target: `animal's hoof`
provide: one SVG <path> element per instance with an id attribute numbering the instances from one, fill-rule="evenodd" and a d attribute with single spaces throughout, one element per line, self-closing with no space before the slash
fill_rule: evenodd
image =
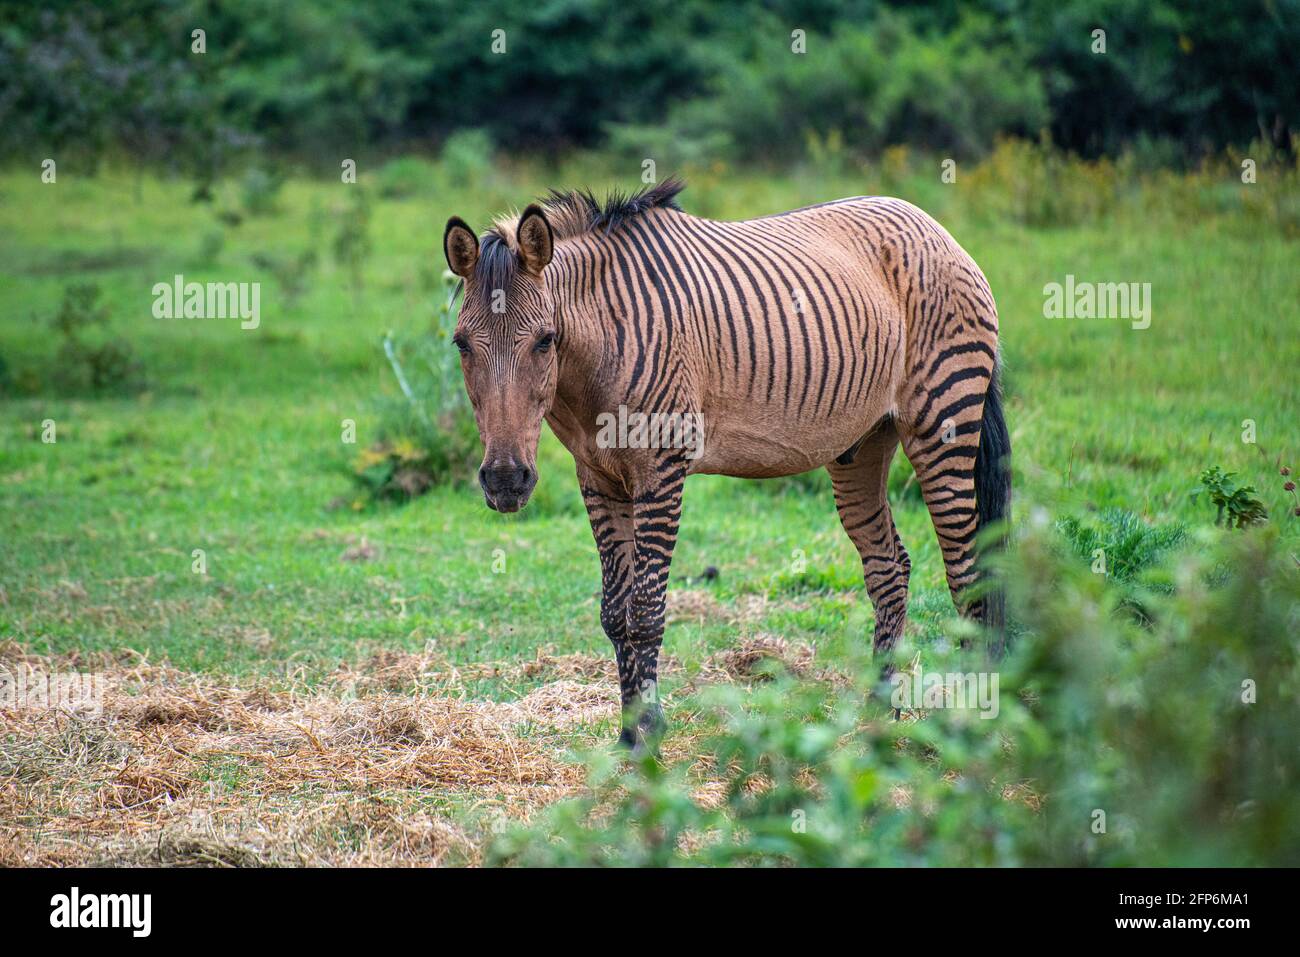
<path id="1" fill-rule="evenodd" d="M 643 735 L 631 729 L 623 729 L 618 740 L 618 749 L 635 762 L 648 756 L 653 757 L 657 756 L 658 752 L 657 742 L 648 739 Z"/>
<path id="2" fill-rule="evenodd" d="M 658 740 L 649 738 L 625 728 L 621 733 L 618 740 L 618 750 L 622 752 L 633 761 L 639 761 L 647 757 L 657 757 L 659 753 Z"/>
<path id="3" fill-rule="evenodd" d="M 660 708 L 656 707 L 643 712 L 634 724 L 624 726 L 619 737 L 619 745 L 629 751 L 634 758 L 658 754 L 660 743 L 666 731 L 667 723 Z"/>

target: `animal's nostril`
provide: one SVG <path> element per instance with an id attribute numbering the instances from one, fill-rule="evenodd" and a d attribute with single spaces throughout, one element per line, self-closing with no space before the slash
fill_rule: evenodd
<path id="1" fill-rule="evenodd" d="M 481 467 L 478 471 L 478 480 L 481 487 L 486 487 L 487 477 L 487 470 L 485 467 Z"/>
<path id="2" fill-rule="evenodd" d="M 535 480 L 535 472 L 529 466 L 523 466 L 520 470 L 520 482 L 522 486 L 528 486 Z"/>

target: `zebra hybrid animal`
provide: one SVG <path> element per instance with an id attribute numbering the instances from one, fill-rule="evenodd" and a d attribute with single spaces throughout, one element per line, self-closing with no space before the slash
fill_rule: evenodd
<path id="1" fill-rule="evenodd" d="M 861 556 L 865 585 L 875 611 L 874 652 L 885 657 L 904 628 L 911 562 L 894 526 L 886 491 L 889 466 L 899 444 L 912 464 L 940 542 L 950 590 L 959 608 L 1000 635 L 1003 605 L 995 592 L 973 601 L 966 589 L 977 581 L 976 532 L 1009 515 L 1009 440 L 998 387 L 998 317 L 989 285 L 973 260 L 937 222 L 908 202 L 890 198 L 849 198 L 738 223 L 691 217 L 676 204 L 683 183 L 671 179 L 634 195 L 598 203 L 590 193 L 559 193 L 497 222 L 480 240 L 461 218 L 448 220 L 443 247 L 451 270 L 463 279 L 464 296 L 454 337 L 485 452 L 479 479 L 488 506 L 504 513 L 523 508 L 536 482 L 536 448 L 543 419 L 572 454 L 603 570 L 600 623 L 615 649 L 623 704 L 622 743 L 653 746 L 665 724 L 657 693 L 657 666 L 665 619 L 665 595 L 686 477 L 697 472 L 764 479 L 828 467 L 840 520 Z M 616 416 L 691 423 L 694 442 L 650 442 L 606 428 Z"/>

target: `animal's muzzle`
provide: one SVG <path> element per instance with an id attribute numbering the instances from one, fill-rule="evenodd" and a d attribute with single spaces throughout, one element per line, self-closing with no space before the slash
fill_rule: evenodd
<path id="1" fill-rule="evenodd" d="M 500 512 L 514 512 L 523 507 L 535 486 L 537 477 L 535 470 L 527 465 L 516 461 L 495 461 L 480 468 L 478 478 L 488 506 Z"/>

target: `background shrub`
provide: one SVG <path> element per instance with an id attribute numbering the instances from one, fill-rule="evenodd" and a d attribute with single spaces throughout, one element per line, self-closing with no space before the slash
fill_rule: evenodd
<path id="1" fill-rule="evenodd" d="M 28 157 L 35 148 L 93 158 L 119 151 L 189 169 L 203 181 L 250 146 L 317 159 L 358 143 L 428 147 L 464 130 L 480 130 L 503 148 L 518 151 L 640 141 L 663 163 L 681 164 L 697 157 L 782 158 L 800 149 L 807 133 L 839 133 L 849 150 L 870 151 L 901 142 L 951 155 L 972 156 L 990 149 L 997 134 L 1034 136 L 1041 128 L 1068 151 L 1091 157 L 1157 141 L 1166 158 L 1186 158 L 1258 139 L 1290 152 L 1300 101 L 1300 73 L 1281 67 L 1300 44 L 1300 13 L 1294 0 L 1210 0 L 1191 6 L 1166 0 L 977 0 L 973 3 L 794 0 L 681 0 L 667 17 L 609 0 L 579 0 L 527 7 L 495 0 L 468 6 L 448 0 L 282 4 L 266 0 L 66 0 L 11 10 L 0 36 L 0 69 L 10 81 L 0 99 L 0 155 Z M 190 33 L 198 23 L 207 31 L 207 53 L 191 54 Z M 1092 30 L 1106 30 L 1106 52 L 1093 53 Z M 807 55 L 790 49 L 795 29 L 805 31 Z"/>
<path id="2" fill-rule="evenodd" d="M 451 344 L 457 313 L 451 297 L 459 280 L 447 271 L 439 281 L 441 289 L 434 293 L 434 312 L 428 328 L 414 333 L 387 333 L 381 345 L 391 376 L 387 391 L 376 400 L 380 442 L 360 452 L 353 465 L 354 474 L 373 496 L 380 498 L 409 498 L 424 492 L 435 483 L 466 481 L 474 475 L 482 452 L 474 417 L 464 387 L 457 351 Z"/>
<path id="3" fill-rule="evenodd" d="M 96 283 L 75 283 L 65 288 L 59 310 L 48 320 L 59 342 L 48 379 L 59 394 L 74 396 L 92 394 L 137 392 L 144 387 L 143 369 L 130 343 L 109 333 L 109 310 L 100 301 L 100 289 Z"/>

